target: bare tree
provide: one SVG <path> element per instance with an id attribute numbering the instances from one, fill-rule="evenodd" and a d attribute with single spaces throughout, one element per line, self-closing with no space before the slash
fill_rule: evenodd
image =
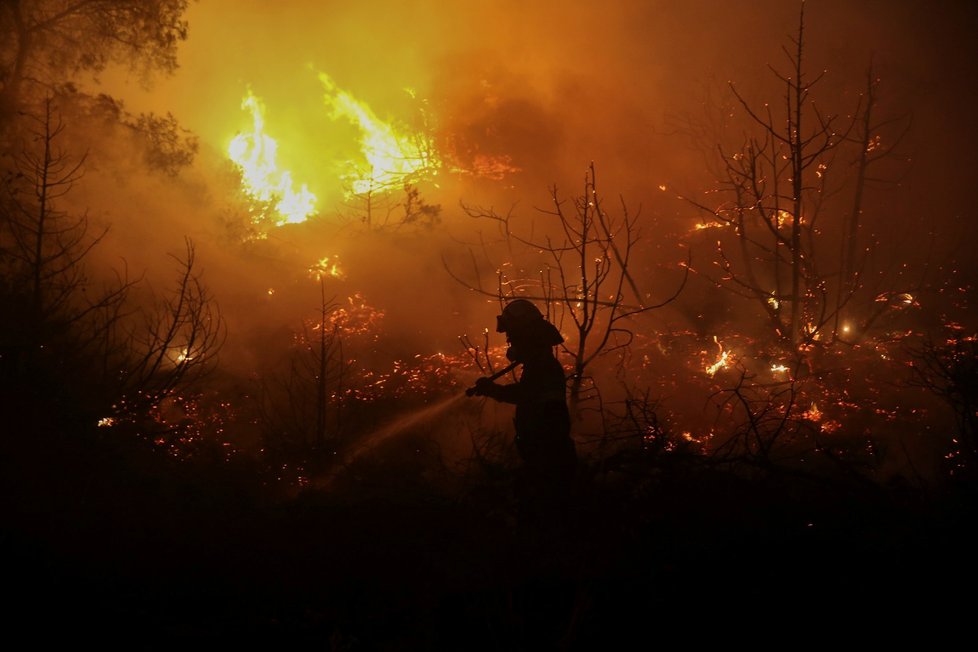
<path id="1" fill-rule="evenodd" d="M 598 189 L 594 164 L 586 172 L 582 194 L 570 200 L 563 198 L 555 186 L 550 189 L 552 208 L 540 211 L 545 217 L 541 226 L 544 235 L 521 236 L 511 224 L 512 213 L 503 217 L 491 209 L 464 207 L 471 217 L 497 221 L 507 241 L 514 241 L 544 256 L 543 267 L 538 278 L 515 277 L 497 267 L 495 288 L 488 290 L 483 287 L 479 278 L 474 286 L 449 270 L 456 280 L 485 295 L 495 297 L 501 302 L 518 296 L 541 302 L 545 305 L 548 318 L 560 327 L 570 326 L 574 335 L 563 348 L 572 360 L 569 389 L 571 410 L 577 412 L 588 386 L 590 366 L 601 356 L 627 348 L 633 338 L 628 319 L 661 307 L 675 299 L 683 289 L 688 275 L 688 259 L 682 280 L 673 294 L 661 301 L 650 303 L 640 289 L 630 269 L 634 248 L 640 237 L 637 215 L 631 215 L 625 201 L 621 198 L 619 214 L 609 212 Z"/>
<path id="2" fill-rule="evenodd" d="M 133 283 L 120 276 L 117 283 L 97 292 L 90 292 L 92 285 L 86 270 L 85 259 L 106 234 L 107 228 L 93 234 L 87 214 L 78 215 L 63 208 L 65 198 L 83 177 L 85 156 L 73 157 L 59 145 L 66 127 L 50 98 L 44 102 L 42 115 L 27 114 L 30 127 L 26 140 L 14 155 L 11 168 L 3 173 L 0 203 L 0 264 L 10 307 L 19 306 L 15 319 L 23 327 L 19 346 L 32 359 L 46 346 L 51 350 L 56 339 L 65 342 L 64 349 L 82 350 L 86 345 L 103 339 L 120 314 L 120 310 Z"/>
<path id="3" fill-rule="evenodd" d="M 294 335 L 293 347 L 284 372 L 270 375 L 262 384 L 262 407 L 267 441 L 275 447 L 294 447 L 304 450 L 311 446 L 317 450 L 324 450 L 329 436 L 336 437 L 342 427 L 342 414 L 339 397 L 342 392 L 348 363 L 344 360 L 340 321 L 336 319 L 338 304 L 326 295 L 325 274 L 319 274 L 320 302 L 317 317 L 304 323 L 302 331 Z"/>
<path id="4" fill-rule="evenodd" d="M 406 182 L 383 185 L 371 183 L 364 184 L 356 191 L 351 192 L 346 204 L 347 214 L 351 219 L 361 222 L 368 232 L 386 231 L 415 230 L 429 231 L 439 224 L 441 217 L 441 205 L 427 203 L 415 182 Z M 403 197 L 397 195 L 399 190 L 403 192 Z"/>
<path id="5" fill-rule="evenodd" d="M 769 104 L 752 104 L 731 84 L 732 96 L 757 130 L 747 135 L 740 147 L 731 153 L 718 144 L 717 149 L 722 166 L 719 193 L 726 200 L 713 207 L 689 198 L 685 199 L 712 216 L 720 234 L 717 240 L 717 263 L 723 273 L 717 282 L 739 295 L 753 300 L 765 313 L 772 330 L 789 345 L 808 344 L 828 330 L 834 339 L 842 332 L 841 316 L 860 288 L 866 248 L 859 246 L 865 187 L 881 180 L 871 173 L 880 161 L 891 157 L 910 125 L 906 116 L 878 119 L 878 81 L 869 67 L 866 91 L 848 119 L 823 111 L 811 94 L 825 73 L 809 76 L 805 62 L 805 16 L 802 4 L 796 36 L 790 38 L 791 47 L 782 48 L 787 60 L 787 72 L 771 68 L 784 90 L 778 111 Z M 839 192 L 847 187 L 852 194 L 848 208 L 840 208 Z M 839 237 L 839 245 L 832 246 L 831 237 Z M 835 180 L 836 168 L 844 172 Z M 883 131 L 891 141 L 884 144 Z"/>
<path id="6" fill-rule="evenodd" d="M 167 397 L 199 380 L 214 367 L 217 355 L 226 338 L 226 327 L 217 305 L 203 281 L 197 266 L 195 246 L 187 238 L 183 257 L 171 254 L 179 269 L 174 284 L 168 293 L 154 301 L 152 307 L 141 312 L 142 319 L 130 328 L 120 371 L 124 399 L 120 402 L 129 414 L 138 418 Z"/>
<path id="7" fill-rule="evenodd" d="M 67 210 L 68 196 L 83 177 L 85 157 L 72 157 L 59 143 L 67 127 L 49 98 L 41 115 L 26 114 L 32 129 L 3 177 L 0 201 L 0 280 L 10 314 L 3 327 L 4 375 L 11 374 L 26 386 L 25 391 L 58 393 L 58 397 L 44 400 L 74 401 L 74 410 L 104 414 L 113 406 L 118 414 L 134 420 L 145 418 L 150 410 L 211 368 L 224 337 L 224 322 L 197 269 L 193 244 L 187 240 L 185 258 L 174 257 L 181 267 L 176 286 L 149 309 L 140 311 L 132 305 L 132 292 L 136 284 L 124 273 L 115 273 L 115 279 L 99 287 L 89 278 L 86 262 L 93 249 L 101 242 L 108 229 L 92 234 L 88 217 Z"/>

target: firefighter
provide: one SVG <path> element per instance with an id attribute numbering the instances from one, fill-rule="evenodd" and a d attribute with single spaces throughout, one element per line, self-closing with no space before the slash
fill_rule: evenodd
<path id="1" fill-rule="evenodd" d="M 554 507 L 565 503 L 573 482 L 577 464 L 576 453 L 570 434 L 570 419 L 566 399 L 566 386 L 564 370 L 554 354 L 554 347 L 564 341 L 556 327 L 546 320 L 534 304 L 524 299 L 516 299 L 507 304 L 497 319 L 496 332 L 506 333 L 508 345 L 507 358 L 523 367 L 518 383 L 499 385 L 489 378 L 480 378 L 471 392 L 478 396 L 486 396 L 500 402 L 515 404 L 515 444 L 523 464 L 520 473 L 520 491 L 532 511 Z"/>

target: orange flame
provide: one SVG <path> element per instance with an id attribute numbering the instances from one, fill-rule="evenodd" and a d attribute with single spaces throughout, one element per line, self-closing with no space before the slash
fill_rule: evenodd
<path id="1" fill-rule="evenodd" d="M 712 377 L 722 368 L 727 367 L 729 362 L 729 352 L 724 350 L 723 346 L 718 339 L 716 335 L 712 338 L 719 348 L 719 356 L 713 365 L 708 365 L 705 370 L 708 375 Z"/>

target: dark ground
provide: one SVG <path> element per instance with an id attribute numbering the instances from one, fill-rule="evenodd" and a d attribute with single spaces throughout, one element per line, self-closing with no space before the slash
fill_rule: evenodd
<path id="1" fill-rule="evenodd" d="M 635 464 L 595 477 L 580 490 L 570 514 L 558 522 L 520 523 L 510 476 L 468 483 L 464 490 L 446 492 L 413 475 L 368 470 L 331 493 L 307 492 L 291 499 L 270 499 L 251 463 L 179 462 L 141 442 L 120 442 L 100 432 L 69 437 L 48 432 L 7 431 L 2 438 L 2 517 L 6 633 L 25 635 L 33 648 L 89 642 L 110 648 L 143 649 L 230 646 L 343 650 L 617 650 L 742 641 L 765 647 L 783 647 L 787 641 L 848 641 L 852 633 L 870 642 L 919 640 L 934 644 L 959 634 L 974 619 L 976 571 L 972 492 L 961 486 L 926 492 L 906 485 L 883 488 L 866 482 L 816 479 L 774 472 L 749 477 L 688 460 Z"/>

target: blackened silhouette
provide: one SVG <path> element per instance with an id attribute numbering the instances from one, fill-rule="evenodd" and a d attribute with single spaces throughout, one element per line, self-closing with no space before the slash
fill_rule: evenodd
<path id="1" fill-rule="evenodd" d="M 508 344 L 507 359 L 523 366 L 519 382 L 500 386 L 490 378 L 480 378 L 473 389 L 472 394 L 515 405 L 516 447 L 523 464 L 519 474 L 519 490 L 522 516 L 533 519 L 539 517 L 546 519 L 556 517 L 566 506 L 573 485 L 577 464 L 575 448 L 570 435 L 570 419 L 566 399 L 566 384 L 564 372 L 552 349 L 564 341 L 558 330 L 546 320 L 534 304 L 524 299 L 517 299 L 507 304 L 497 321 L 496 331 L 506 334 Z"/>

